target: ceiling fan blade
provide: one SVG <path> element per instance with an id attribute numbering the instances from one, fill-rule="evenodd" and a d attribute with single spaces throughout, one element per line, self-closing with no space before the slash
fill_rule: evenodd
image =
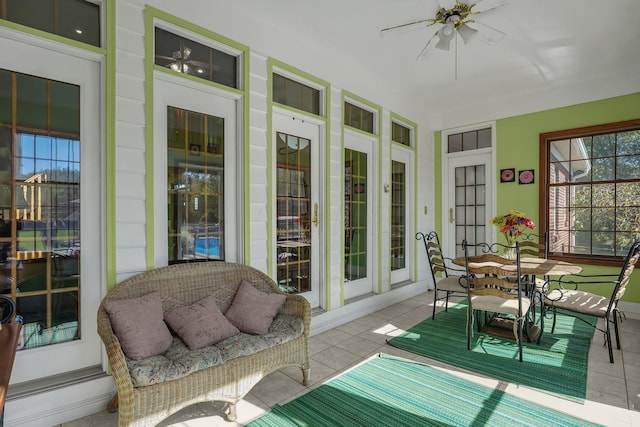
<path id="1" fill-rule="evenodd" d="M 493 27 L 478 21 L 473 21 L 469 21 L 480 26 L 478 36 L 480 40 L 489 45 L 493 45 L 497 43 L 503 39 L 507 34 Z"/>
<path id="2" fill-rule="evenodd" d="M 193 65 L 196 66 L 203 68 L 207 68 L 209 67 L 209 63 L 201 61 L 195 60 L 189 60 L 188 62 Z"/>
<path id="3" fill-rule="evenodd" d="M 419 61 L 426 60 L 430 54 L 435 48 L 437 35 L 439 33 L 435 32 L 429 40 L 416 59 L 416 61 Z"/>
<path id="4" fill-rule="evenodd" d="M 457 3 L 457 1 L 455 0 L 437 0 L 437 1 L 441 8 L 447 9 L 452 9 Z"/>
<path id="5" fill-rule="evenodd" d="M 166 60 L 175 61 L 175 58 L 168 56 L 159 55 L 155 55 L 155 58 L 158 59 L 162 59 Z"/>
<path id="6" fill-rule="evenodd" d="M 434 24 L 435 20 L 431 18 L 425 19 L 408 23 L 390 27 L 381 30 L 379 34 L 383 37 L 388 34 L 392 32 L 397 32 L 406 31 L 422 26 L 430 26 Z"/>
<path id="7" fill-rule="evenodd" d="M 471 13 L 475 14 L 485 12 L 492 9 L 502 6 L 510 2 L 508 0 L 481 0 L 475 4 L 471 8 Z"/>

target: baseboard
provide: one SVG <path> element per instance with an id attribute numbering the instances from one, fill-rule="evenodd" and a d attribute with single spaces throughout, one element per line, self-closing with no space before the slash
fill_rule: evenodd
<path id="1" fill-rule="evenodd" d="M 5 404 L 4 417 L 4 425 L 15 427 L 31 427 L 54 426 L 81 418 L 104 410 L 114 393 L 115 389 L 112 376 L 104 376 L 102 378 L 71 385 L 67 387 L 58 388 L 50 391 L 7 400 Z"/>
<path id="2" fill-rule="evenodd" d="M 367 315 L 387 307 L 423 293 L 428 290 L 428 285 L 426 281 L 420 281 L 408 285 L 404 285 L 383 294 L 375 294 L 369 297 L 355 301 L 344 306 L 312 317 L 310 335 L 315 335 L 337 327 L 343 324 Z"/>
<path id="3" fill-rule="evenodd" d="M 619 304 L 619 308 L 624 314 L 628 318 L 633 319 L 640 320 L 640 303 L 635 303 L 620 301 Z"/>

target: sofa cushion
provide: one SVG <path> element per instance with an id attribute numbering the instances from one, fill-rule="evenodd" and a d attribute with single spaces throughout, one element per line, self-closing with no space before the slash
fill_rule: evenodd
<path id="1" fill-rule="evenodd" d="M 129 370 L 132 381 L 134 387 L 139 387 L 157 384 L 181 378 L 194 372 L 214 366 L 222 364 L 223 362 L 220 352 L 215 346 L 209 346 L 196 350 L 190 350 L 179 337 L 174 337 L 169 349 L 163 354 L 150 357 L 143 360 L 134 360 L 126 359 L 127 366 Z"/>
<path id="2" fill-rule="evenodd" d="M 245 280 L 242 280 L 231 305 L 225 314 L 228 320 L 241 331 L 246 333 L 259 335 L 267 333 L 276 315 L 286 300 L 286 296 L 282 294 L 262 292 Z"/>
<path id="3" fill-rule="evenodd" d="M 177 335 L 183 340 L 190 350 L 194 350 L 211 345 L 236 334 L 240 332 L 237 328 L 228 321 L 218 307 L 213 296 L 209 296 L 193 304 L 172 309 L 165 312 L 164 316 L 164 320 Z"/>
<path id="4" fill-rule="evenodd" d="M 295 339 L 303 334 L 304 326 L 302 318 L 286 314 L 278 314 L 266 335 L 252 335 L 244 333 L 239 333 L 216 344 L 196 350 L 191 350 L 176 336 L 166 353 L 141 360 L 135 360 L 125 359 L 131 376 L 134 387 L 138 387 L 156 384 L 180 378 L 197 371 L 219 365 L 231 359 L 248 355 Z"/>
<path id="5" fill-rule="evenodd" d="M 162 304 L 159 292 L 152 292 L 141 297 L 126 299 L 105 301 L 104 307 L 109 316 L 112 327 L 123 351 L 129 359 L 138 360 L 164 353 L 172 343 L 172 335 L 163 320 Z"/>
<path id="6" fill-rule="evenodd" d="M 232 359 L 248 355 L 278 345 L 285 343 L 302 335 L 304 328 L 302 318 L 285 314 L 278 314 L 266 334 L 256 335 L 241 333 L 220 342 L 215 345 L 220 351 L 221 357 L 225 362 Z"/>

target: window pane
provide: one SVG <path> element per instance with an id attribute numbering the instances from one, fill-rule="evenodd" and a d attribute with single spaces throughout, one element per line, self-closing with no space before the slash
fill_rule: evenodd
<path id="1" fill-rule="evenodd" d="M 99 4 L 83 0 L 45 1 L 39 0 L 6 0 L 6 10 L 0 9 L 0 17 L 13 22 L 50 33 L 55 34 L 95 46 L 100 46 L 101 25 Z"/>
<path id="2" fill-rule="evenodd" d="M 448 140 L 448 152 L 450 153 L 462 151 L 462 134 L 455 134 L 453 135 L 449 135 Z"/>
<path id="3" fill-rule="evenodd" d="M 640 154 L 640 130 L 634 130 L 636 131 L 622 132 L 617 134 L 618 141 L 617 148 L 617 154 L 619 155 Z"/>
<path id="4" fill-rule="evenodd" d="M 396 122 L 392 122 L 392 140 L 399 143 L 407 146 L 411 146 L 411 129 Z"/>
<path id="5" fill-rule="evenodd" d="M 372 134 L 374 133 L 374 113 L 352 104 L 348 102 L 344 102 L 344 124 Z"/>
<path id="6" fill-rule="evenodd" d="M 168 149 L 168 220 L 168 250 L 170 263 L 183 260 L 204 259 L 225 259 L 224 244 L 224 119 L 168 106 L 168 135 L 173 135 L 169 138 Z"/>
<path id="7" fill-rule="evenodd" d="M 283 76 L 273 73 L 273 98 L 275 102 L 302 110 L 316 115 L 320 115 L 320 92 L 319 90 Z"/>
<path id="8" fill-rule="evenodd" d="M 617 157 L 616 172 L 616 179 L 636 179 L 640 178 L 640 155 L 630 155 L 626 156 Z"/>
<path id="9" fill-rule="evenodd" d="M 467 151 L 491 147 L 491 128 L 486 128 L 477 130 L 453 134 L 448 135 L 448 152 L 451 153 L 461 151 Z"/>
<path id="10" fill-rule="evenodd" d="M 234 88 L 238 88 L 238 80 L 237 57 L 170 32 L 156 27 L 155 32 L 155 64 L 182 73 L 187 74 Z"/>

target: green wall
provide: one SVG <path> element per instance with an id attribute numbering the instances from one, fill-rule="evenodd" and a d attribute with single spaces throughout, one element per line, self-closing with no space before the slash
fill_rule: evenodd
<path id="1" fill-rule="evenodd" d="M 534 222 L 538 223 L 539 177 L 539 134 L 548 132 L 636 119 L 640 118 L 640 92 L 623 96 L 496 120 L 496 212 L 501 213 L 515 208 L 527 214 Z M 434 137 L 435 145 L 436 221 L 436 229 L 442 231 L 441 205 L 441 132 L 437 131 Z M 516 172 L 520 170 L 531 169 L 535 170 L 535 183 L 530 185 L 520 185 L 516 182 L 500 184 L 499 171 L 505 168 L 515 168 Z M 623 300 L 640 304 L 640 272 L 635 272 Z M 583 274 L 608 273 L 618 273 L 620 268 L 584 266 Z M 610 287 L 602 288 L 593 287 L 589 290 L 604 295 L 610 295 Z"/>

